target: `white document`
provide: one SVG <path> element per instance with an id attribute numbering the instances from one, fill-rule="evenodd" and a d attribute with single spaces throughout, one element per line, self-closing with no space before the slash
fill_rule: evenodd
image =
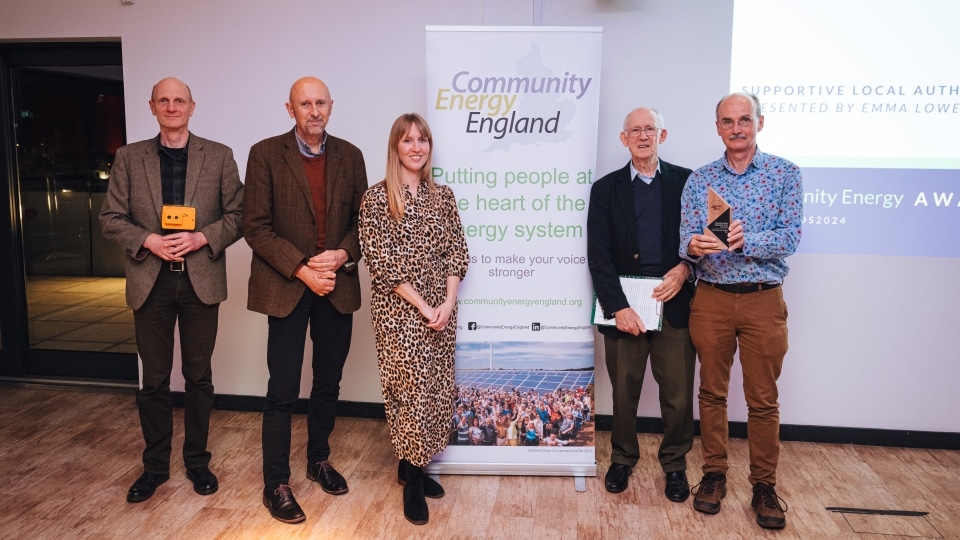
<path id="1" fill-rule="evenodd" d="M 638 314 L 647 330 L 662 330 L 662 322 L 663 302 L 652 299 L 653 290 L 663 282 L 662 278 L 646 277 L 620 276 L 620 282 L 629 304 Z M 604 319 L 602 310 L 599 301 L 595 299 L 592 324 L 615 326 L 616 322 L 614 318 Z"/>

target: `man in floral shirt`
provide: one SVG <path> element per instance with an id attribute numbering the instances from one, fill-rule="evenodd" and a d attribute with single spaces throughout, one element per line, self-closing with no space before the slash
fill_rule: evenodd
<path id="1" fill-rule="evenodd" d="M 761 527 L 780 528 L 785 527 L 784 505 L 774 490 L 779 452 L 779 410 L 777 382 L 788 346 L 787 315 L 781 285 L 789 269 L 784 259 L 795 252 L 801 236 L 803 193 L 801 172 L 794 163 L 758 150 L 755 135 L 765 127 L 760 103 L 756 96 L 736 92 L 721 99 L 716 108 L 716 128 L 727 150 L 722 158 L 695 171 L 687 181 L 681 200 L 680 256 L 696 264 L 697 290 L 691 305 L 690 334 L 701 361 L 699 399 L 704 477 L 695 489 L 694 509 L 702 512 L 717 513 L 726 490 L 727 456 L 727 399 L 733 355 L 739 347 L 745 397 L 748 407 L 749 479 L 753 487 L 752 506 Z M 726 245 L 713 235 L 706 235 L 708 187 L 721 196 L 732 207 Z"/>

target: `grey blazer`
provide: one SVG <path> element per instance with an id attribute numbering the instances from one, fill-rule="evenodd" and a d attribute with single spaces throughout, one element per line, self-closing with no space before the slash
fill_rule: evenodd
<path id="1" fill-rule="evenodd" d="M 107 193 L 99 217 L 104 237 L 121 245 L 126 254 L 126 296 L 128 305 L 135 310 L 142 306 L 154 286 L 162 264 L 168 264 L 143 247 L 143 242 L 151 233 L 164 234 L 160 219 L 163 202 L 160 173 L 160 161 L 157 150 L 159 136 L 118 148 L 111 171 Z M 184 205 L 196 207 L 196 231 L 202 232 L 208 241 L 208 246 L 185 255 L 186 269 L 195 292 L 201 301 L 207 304 L 219 303 L 227 298 L 225 249 L 241 237 L 241 213 L 244 188 L 231 149 L 225 145 L 196 136 L 191 133 L 189 137 Z"/>
<path id="2" fill-rule="evenodd" d="M 306 285 L 293 276 L 299 265 L 315 254 L 317 241 L 316 214 L 309 184 L 293 129 L 286 133 L 263 140 L 251 148 L 247 164 L 243 224 L 244 237 L 253 252 L 248 290 L 248 309 L 271 316 L 286 317 L 291 313 L 306 289 Z M 326 216 L 326 249 L 345 249 L 354 263 L 361 259 L 358 228 L 360 202 L 367 187 L 366 169 L 361 151 L 351 143 L 328 134 L 326 149 L 327 158 L 325 172 L 327 185 Z M 341 268 L 337 273 L 335 289 L 326 296 L 340 313 L 351 313 L 359 309 L 361 299 L 358 273 Z"/>

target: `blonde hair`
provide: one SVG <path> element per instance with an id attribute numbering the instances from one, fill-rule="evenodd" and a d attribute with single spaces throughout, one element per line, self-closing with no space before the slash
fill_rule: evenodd
<path id="1" fill-rule="evenodd" d="M 397 220 L 403 217 L 405 208 L 401 178 L 403 169 L 399 156 L 398 147 L 400 141 L 410 130 L 415 125 L 422 135 L 427 139 L 430 145 L 430 150 L 425 163 L 420 172 L 420 180 L 426 181 L 426 185 L 431 192 L 436 192 L 436 187 L 432 173 L 432 163 L 433 143 L 432 134 L 426 120 L 417 113 L 407 113 L 398 117 L 392 125 L 388 141 L 388 149 L 385 179 L 385 186 L 388 202 L 388 215 Z"/>

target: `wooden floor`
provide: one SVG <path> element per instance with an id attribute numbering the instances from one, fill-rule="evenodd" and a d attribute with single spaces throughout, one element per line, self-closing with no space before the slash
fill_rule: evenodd
<path id="1" fill-rule="evenodd" d="M 960 452 L 784 442 L 778 476 L 778 493 L 788 502 L 787 529 L 777 532 L 760 530 L 749 507 L 751 492 L 746 477 L 747 448 L 744 440 L 731 440 L 731 471 L 721 513 L 711 516 L 693 511 L 690 502 L 674 504 L 662 496 L 663 478 L 654 459 L 659 436 L 640 435 L 644 456 L 632 475 L 629 490 L 617 495 L 606 493 L 601 480 L 609 462 L 609 432 L 597 433 L 598 478 L 587 478 L 587 492 L 576 493 L 572 479 L 554 477 L 442 476 L 446 498 L 428 501 L 431 515 L 428 525 L 412 526 L 402 517 L 401 488 L 396 482 L 396 466 L 384 421 L 341 417 L 334 434 L 332 462 L 347 477 L 351 492 L 338 498 L 326 494 L 304 476 L 305 417 L 295 415 L 291 484 L 307 516 L 307 522 L 291 526 L 273 520 L 261 502 L 260 414 L 214 411 L 211 432 L 212 469 L 220 477 L 220 492 L 207 497 L 196 495 L 184 475 L 178 449 L 182 442 L 182 421 L 177 419 L 171 477 L 149 501 L 131 505 L 124 500 L 127 488 L 141 473 L 141 439 L 133 395 L 0 386 L 0 538 L 51 539 L 125 539 L 178 538 L 201 539 L 336 538 L 532 538 L 536 539 L 663 538 L 960 538 Z M 833 513 L 824 507 L 843 507 L 930 512 L 925 517 L 899 517 Z M 689 456 L 690 481 L 699 481 L 699 442 Z"/>

